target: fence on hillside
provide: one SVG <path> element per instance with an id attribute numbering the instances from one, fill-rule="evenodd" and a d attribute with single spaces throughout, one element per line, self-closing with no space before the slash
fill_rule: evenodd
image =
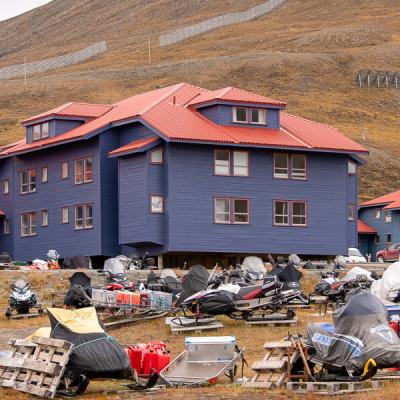
<path id="1" fill-rule="evenodd" d="M 391 88 L 400 89 L 400 73 L 396 72 L 380 70 L 360 70 L 356 77 L 356 83 L 360 88 L 364 87 L 371 88 L 369 87 L 386 88 Z"/>
<path id="2" fill-rule="evenodd" d="M 0 68 L 0 80 L 8 79 L 26 75 L 44 72 L 53 69 L 60 68 L 80 63 L 107 51 L 107 43 L 103 41 L 94 44 L 79 51 L 63 55 L 48 59 L 32 62 L 25 64 L 18 64 L 2 68 Z"/>
<path id="3" fill-rule="evenodd" d="M 225 26 L 249 21 L 266 14 L 270 12 L 286 0 L 271 0 L 242 12 L 224 14 L 199 23 L 185 27 L 174 32 L 159 36 L 160 46 L 165 46 L 173 44 L 194 36 Z"/>

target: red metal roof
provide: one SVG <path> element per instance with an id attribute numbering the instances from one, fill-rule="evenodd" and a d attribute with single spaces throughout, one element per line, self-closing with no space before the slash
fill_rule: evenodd
<path id="1" fill-rule="evenodd" d="M 257 127 L 220 126 L 209 120 L 193 108 L 188 106 L 192 99 L 204 98 L 210 92 L 204 89 L 184 83 L 174 85 L 140 94 L 108 106 L 108 111 L 98 117 L 94 117 L 82 125 L 62 134 L 28 144 L 24 141 L 18 142 L 14 145 L 0 150 L 0 157 L 38 149 L 48 146 L 80 139 L 99 133 L 115 124 L 119 124 L 131 120 L 138 120 L 148 124 L 157 133 L 164 139 L 168 141 L 191 141 L 209 143 L 216 143 L 237 144 L 255 146 L 272 146 L 288 148 L 361 153 L 368 153 L 367 149 L 347 137 L 334 128 L 285 113 L 281 113 L 281 129 L 265 129 Z M 232 88 L 220 90 L 218 96 L 233 99 L 244 93 L 250 98 L 251 93 Z M 75 107 L 70 102 L 68 107 L 62 106 L 57 109 L 57 113 L 67 112 Z M 258 98 L 263 96 L 254 95 L 253 102 Z"/>
<path id="2" fill-rule="evenodd" d="M 376 230 L 362 220 L 360 219 L 358 219 L 358 233 L 361 234 L 376 234 L 377 232 Z"/>
<path id="3" fill-rule="evenodd" d="M 253 93 L 240 89 L 232 87 L 228 87 L 213 91 L 209 91 L 199 95 L 189 102 L 188 105 L 193 105 L 193 106 L 217 100 L 222 100 L 230 102 L 251 103 L 271 105 L 282 106 L 286 106 L 286 103 L 281 101 L 269 98 Z"/>
<path id="4" fill-rule="evenodd" d="M 391 209 L 400 208 L 400 190 L 379 197 L 365 202 L 360 205 L 360 207 L 365 207 L 379 205 L 385 205 L 387 206 L 383 208 L 385 209 Z"/>
<path id="5" fill-rule="evenodd" d="M 99 117 L 112 109 L 114 107 L 111 105 L 97 104 L 83 103 L 71 102 L 60 106 L 53 109 L 21 121 L 21 123 L 25 125 L 30 122 L 46 117 L 56 116 L 75 117 L 95 118 Z"/>
<path id="6" fill-rule="evenodd" d="M 159 137 L 149 137 L 151 138 L 147 138 L 139 140 L 133 141 L 127 144 L 108 153 L 109 156 L 112 157 L 117 155 L 121 155 L 140 150 L 141 149 L 150 144 L 159 140 Z"/>

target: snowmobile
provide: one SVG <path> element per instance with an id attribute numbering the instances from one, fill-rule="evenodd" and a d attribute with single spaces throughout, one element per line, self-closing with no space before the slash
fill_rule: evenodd
<path id="1" fill-rule="evenodd" d="M 76 272 L 69 278 L 70 284 L 70 288 L 67 293 L 64 299 L 63 306 L 74 307 L 77 309 L 91 306 L 91 278 L 82 272 Z"/>
<path id="2" fill-rule="evenodd" d="M 334 311 L 333 316 L 334 325 L 322 323 L 309 323 L 307 327 L 307 337 L 305 341 L 308 355 L 308 366 L 313 373 L 314 379 L 320 381 L 357 381 L 371 378 L 379 369 L 400 367 L 400 340 L 387 321 L 387 310 L 381 301 L 375 296 L 367 292 L 363 292 L 352 297 L 348 304 Z M 292 370 L 293 374 L 297 372 Z"/>
<path id="3" fill-rule="evenodd" d="M 134 290 L 135 286 L 133 282 L 129 281 L 124 266 L 121 261 L 116 258 L 110 258 L 105 261 L 103 271 L 99 271 L 99 273 L 105 274 L 107 279 L 106 285 L 102 288 L 109 290 Z"/>
<path id="4" fill-rule="evenodd" d="M 30 290 L 31 284 L 26 282 L 22 279 L 18 279 L 15 283 L 10 286 L 12 292 L 10 295 L 8 300 L 9 306 L 7 309 L 5 314 L 7 318 L 13 318 L 13 312 L 16 311 L 17 315 L 27 314 L 28 316 L 30 313 L 30 309 L 34 307 L 37 311 L 37 315 L 41 315 L 43 311 L 40 304 L 38 302 L 36 295 Z"/>
<path id="5" fill-rule="evenodd" d="M 300 291 L 291 289 L 283 291 L 281 290 L 283 285 L 276 277 L 266 277 L 262 284 L 255 285 L 224 284 L 215 289 L 206 289 L 186 298 L 180 303 L 184 309 L 190 311 L 194 316 L 196 323 L 201 323 L 202 318 L 210 319 L 209 316 L 226 315 L 235 320 L 253 321 L 288 320 L 295 318 L 295 313 L 293 309 L 289 307 L 284 314 L 280 312 L 281 307 L 289 305 L 295 300 L 302 296 Z"/>
<path id="6" fill-rule="evenodd" d="M 178 278 L 176 274 L 172 269 L 167 268 L 162 270 L 158 276 L 152 271 L 150 271 L 147 277 L 146 284 L 147 289 L 151 290 L 162 291 L 168 293 L 172 293 L 175 300 L 182 291 L 183 290 L 181 281 Z"/>

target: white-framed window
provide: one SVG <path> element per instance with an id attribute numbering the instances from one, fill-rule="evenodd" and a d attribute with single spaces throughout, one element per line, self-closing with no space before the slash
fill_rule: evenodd
<path id="1" fill-rule="evenodd" d="M 274 153 L 274 178 L 279 178 L 288 179 L 289 177 L 289 155 L 285 153 Z"/>
<path id="2" fill-rule="evenodd" d="M 392 221 L 392 214 L 391 210 L 385 210 L 384 215 L 384 222 L 387 223 L 391 223 Z"/>
<path id="3" fill-rule="evenodd" d="M 380 219 L 381 217 L 381 211 L 380 209 L 376 209 L 375 212 L 375 217 L 376 219 Z"/>
<path id="4" fill-rule="evenodd" d="M 68 224 L 69 222 L 69 208 L 68 206 L 64 206 L 63 208 L 62 206 L 62 224 Z"/>
<path id="5" fill-rule="evenodd" d="M 8 218 L 5 218 L 3 221 L 3 233 L 4 235 L 8 235 L 10 232 L 10 222 Z"/>
<path id="6" fill-rule="evenodd" d="M 265 125 L 266 123 L 266 110 L 264 109 L 260 109 L 252 108 L 250 111 L 250 123 L 252 124 Z"/>
<path id="7" fill-rule="evenodd" d="M 163 148 L 161 147 L 151 151 L 150 156 L 150 160 L 151 164 L 163 164 Z"/>
<path id="8" fill-rule="evenodd" d="M 231 152 L 228 150 L 215 150 L 215 154 L 214 171 L 215 175 L 222 175 L 226 176 L 230 175 L 230 156 Z"/>
<path id="9" fill-rule="evenodd" d="M 93 178 L 93 168 L 92 157 L 85 157 L 85 158 L 77 160 L 75 160 L 75 174 L 74 172 L 75 180 L 75 184 L 79 184 L 88 183 L 92 182 Z"/>
<path id="10" fill-rule="evenodd" d="M 49 124 L 48 122 L 44 122 L 44 123 L 34 125 L 32 129 L 32 139 L 33 141 L 42 139 L 50 137 L 49 136 Z"/>
<path id="11" fill-rule="evenodd" d="M 249 176 L 249 153 L 246 151 L 233 151 L 233 175 L 236 176 Z"/>
<path id="12" fill-rule="evenodd" d="M 43 183 L 47 183 L 48 181 L 48 168 L 47 166 L 43 166 L 41 169 L 41 182 Z"/>
<path id="13" fill-rule="evenodd" d="M 249 224 L 249 200 L 247 199 L 232 199 L 233 203 L 233 222 L 236 224 Z"/>
<path id="14" fill-rule="evenodd" d="M 92 204 L 84 204 L 82 205 L 76 205 L 75 208 L 75 228 L 76 230 L 87 229 L 93 228 L 93 209 Z"/>
<path id="15" fill-rule="evenodd" d="M 31 169 L 27 170 L 24 170 L 20 171 L 20 193 L 23 194 L 32 193 L 36 192 L 36 169 Z"/>
<path id="16" fill-rule="evenodd" d="M 349 203 L 348 206 L 348 220 L 350 221 L 354 221 L 355 217 L 355 204 L 353 203 Z"/>
<path id="17" fill-rule="evenodd" d="M 230 223 L 231 221 L 230 208 L 230 199 L 228 198 L 215 198 L 215 211 L 214 222 L 217 223 Z"/>
<path id="18" fill-rule="evenodd" d="M 8 178 L 4 179 L 3 178 L 2 185 L 2 191 L 3 195 L 6 195 L 10 193 L 9 180 Z"/>
<path id="19" fill-rule="evenodd" d="M 274 225 L 287 226 L 289 225 L 289 201 L 275 200 L 274 203 Z"/>
<path id="20" fill-rule="evenodd" d="M 292 165 L 291 175 L 292 179 L 298 179 L 303 180 L 307 178 L 307 174 L 306 157 L 304 154 L 292 154 Z"/>
<path id="21" fill-rule="evenodd" d="M 69 162 L 67 161 L 63 161 L 61 164 L 61 179 L 68 179 L 69 177 Z"/>
<path id="22" fill-rule="evenodd" d="M 348 174 L 351 175 L 355 175 L 357 172 L 357 166 L 355 162 L 349 161 L 348 162 Z"/>
<path id="23" fill-rule="evenodd" d="M 233 107 L 233 122 L 238 123 L 246 123 L 248 122 L 247 115 L 247 108 L 243 107 Z"/>
<path id="24" fill-rule="evenodd" d="M 36 234 L 36 212 L 29 212 L 27 213 L 22 213 L 20 216 L 20 221 L 21 225 L 20 234 L 22 237 L 31 236 L 35 236 Z"/>
<path id="25" fill-rule="evenodd" d="M 43 209 L 42 212 L 42 226 L 46 227 L 47 225 L 48 227 L 49 222 L 48 215 L 48 211 L 47 209 Z"/>
<path id="26" fill-rule="evenodd" d="M 307 226 L 307 203 L 303 201 L 295 201 L 291 202 L 292 206 L 292 211 L 291 215 L 292 225 L 295 226 Z"/>
<path id="27" fill-rule="evenodd" d="M 154 213 L 159 214 L 164 213 L 164 196 L 162 195 L 151 195 L 150 198 L 150 209 L 151 213 Z"/>

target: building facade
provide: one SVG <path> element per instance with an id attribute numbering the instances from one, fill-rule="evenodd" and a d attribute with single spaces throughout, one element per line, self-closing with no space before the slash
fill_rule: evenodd
<path id="1" fill-rule="evenodd" d="M 27 138 L 0 149 L 0 178 L 2 185 L 0 204 L 2 227 L 0 235 L 0 250 L 9 252 L 15 259 L 28 260 L 44 256 L 49 248 L 54 248 L 62 255 L 114 256 L 118 254 L 149 251 L 152 255 L 163 255 L 168 264 L 177 265 L 189 255 L 237 255 L 272 253 L 278 254 L 329 255 L 345 254 L 348 247 L 357 247 L 357 168 L 367 150 L 331 127 L 285 113 L 285 103 L 231 87 L 212 91 L 183 83 L 137 95 L 112 105 L 69 103 L 23 121 Z"/>

